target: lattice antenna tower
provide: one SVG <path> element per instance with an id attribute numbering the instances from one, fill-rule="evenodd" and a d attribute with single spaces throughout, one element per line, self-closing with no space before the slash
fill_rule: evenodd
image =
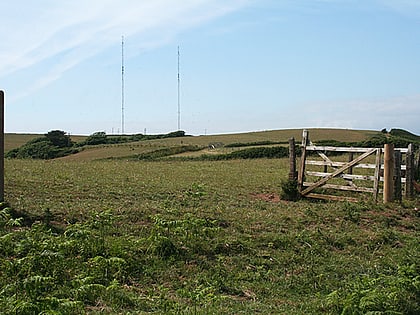
<path id="1" fill-rule="evenodd" d="M 125 123 L 124 118 L 124 105 L 125 107 L 124 100 L 125 102 L 124 96 L 125 98 L 124 91 L 125 93 L 124 88 L 125 88 L 124 83 L 124 42 L 124 36 L 122 36 L 121 41 L 121 131 L 123 135 L 124 133 L 124 127 Z"/>
<path id="2" fill-rule="evenodd" d="M 180 49 L 178 45 L 177 57 L 178 59 L 178 64 L 177 62 L 178 68 L 177 80 L 178 82 L 178 105 L 177 103 L 178 107 L 178 131 L 181 130 L 181 112 L 180 95 Z"/>

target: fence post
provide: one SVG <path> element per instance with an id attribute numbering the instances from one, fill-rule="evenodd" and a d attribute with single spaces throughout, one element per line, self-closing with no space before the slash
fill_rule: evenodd
<path id="1" fill-rule="evenodd" d="M 414 171 L 415 177 L 414 175 L 415 179 L 414 177 L 415 180 L 419 175 L 420 177 L 420 148 L 418 151 L 418 155 L 417 159 L 415 163 Z M 413 154 L 414 156 L 414 151 Z"/>
<path id="2" fill-rule="evenodd" d="M 0 90 L 0 202 L 4 202 L 4 108 L 5 104 L 4 95 L 4 91 Z"/>
<path id="3" fill-rule="evenodd" d="M 394 145 L 392 144 L 385 144 L 384 147 L 384 173 L 383 196 L 383 202 L 385 203 L 392 202 L 394 196 L 393 192 L 394 188 L 394 173 Z"/>
<path id="4" fill-rule="evenodd" d="M 289 163 L 290 167 L 289 176 L 289 180 L 295 181 L 297 180 L 296 163 L 296 155 L 295 144 L 295 140 L 293 137 L 289 139 Z"/>
<path id="5" fill-rule="evenodd" d="M 349 155 L 348 162 L 351 162 L 354 158 L 354 154 L 353 152 L 349 152 Z M 348 174 L 353 174 L 353 167 L 350 167 L 348 171 Z"/>
<path id="6" fill-rule="evenodd" d="M 409 143 L 408 150 L 406 156 L 406 175 L 405 192 L 405 196 L 407 199 L 411 199 L 414 195 L 414 189 L 413 184 L 415 168 L 414 161 L 414 153 L 413 144 Z"/>
<path id="7" fill-rule="evenodd" d="M 394 200 L 402 201 L 402 193 L 401 176 L 401 172 L 402 156 L 400 151 L 395 149 L 394 154 L 394 174 L 393 178 L 394 182 L 394 192 L 393 196 Z"/>
<path id="8" fill-rule="evenodd" d="M 303 132 L 302 142 L 302 146 L 301 163 L 298 175 L 298 185 L 299 191 L 302 191 L 304 180 L 305 167 L 306 159 L 306 147 L 308 143 L 308 130 L 304 129 Z"/>
<path id="9" fill-rule="evenodd" d="M 374 180 L 374 199 L 376 203 L 377 201 L 377 200 L 379 189 L 380 176 L 381 164 L 381 157 L 382 151 L 379 147 L 378 149 L 376 149 L 375 169 Z"/>

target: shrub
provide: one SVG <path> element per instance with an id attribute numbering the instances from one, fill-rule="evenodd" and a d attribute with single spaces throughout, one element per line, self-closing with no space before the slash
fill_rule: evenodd
<path id="1" fill-rule="evenodd" d="M 71 140 L 70 136 L 65 133 L 64 131 L 58 130 L 54 130 L 45 134 L 45 138 L 49 140 L 53 146 L 60 148 L 71 147 L 72 147 L 74 143 Z"/>
<path id="2" fill-rule="evenodd" d="M 300 194 L 298 188 L 298 184 L 296 180 L 292 180 L 288 179 L 290 180 L 284 181 L 281 184 L 282 191 L 281 196 L 281 198 L 285 200 L 294 201 L 298 200 L 300 198 Z"/>
<path id="3" fill-rule="evenodd" d="M 86 139 L 83 143 L 83 145 L 91 145 L 106 144 L 108 140 L 107 136 L 105 132 L 96 132 L 86 138 Z"/>
<path id="4" fill-rule="evenodd" d="M 19 148 L 14 149 L 8 152 L 5 156 L 7 158 L 35 159 L 51 159 L 61 157 L 78 152 L 78 150 L 73 147 L 73 143 L 68 135 L 66 135 L 64 131 L 55 130 L 49 132 L 43 137 L 36 138 L 28 142 Z"/>
<path id="5" fill-rule="evenodd" d="M 288 148 L 279 146 L 277 147 L 263 147 L 251 148 L 235 151 L 227 154 L 211 155 L 203 155 L 194 159 L 199 160 L 212 160 L 210 161 L 219 160 L 244 159 L 272 158 L 280 158 L 287 157 L 289 153 Z"/>

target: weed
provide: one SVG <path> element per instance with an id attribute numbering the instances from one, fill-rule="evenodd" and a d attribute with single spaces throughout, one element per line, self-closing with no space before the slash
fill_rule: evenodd
<path id="1" fill-rule="evenodd" d="M 326 299 L 328 304 L 335 312 L 343 314 L 418 314 L 420 311 L 419 303 L 420 289 L 420 282 L 418 266 L 413 265 L 407 266 L 399 266 L 396 272 L 392 274 L 381 274 L 376 277 L 366 276 L 358 277 L 350 284 L 348 288 L 334 291 L 329 294 Z"/>

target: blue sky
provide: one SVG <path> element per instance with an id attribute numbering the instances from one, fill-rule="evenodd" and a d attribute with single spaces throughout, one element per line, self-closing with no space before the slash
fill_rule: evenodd
<path id="1" fill-rule="evenodd" d="M 415 0 L 168 0 L 37 0 L 0 1 L 0 88 L 6 92 L 6 132 L 42 133 L 58 128 L 72 134 L 89 134 L 98 131 L 121 133 L 121 36 L 124 35 L 125 79 L 125 133 L 164 133 L 177 130 L 177 47 L 180 46 L 181 110 L 181 129 L 195 135 L 295 128 L 329 127 L 376 130 L 402 128 L 420 135 L 420 1 Z"/>

